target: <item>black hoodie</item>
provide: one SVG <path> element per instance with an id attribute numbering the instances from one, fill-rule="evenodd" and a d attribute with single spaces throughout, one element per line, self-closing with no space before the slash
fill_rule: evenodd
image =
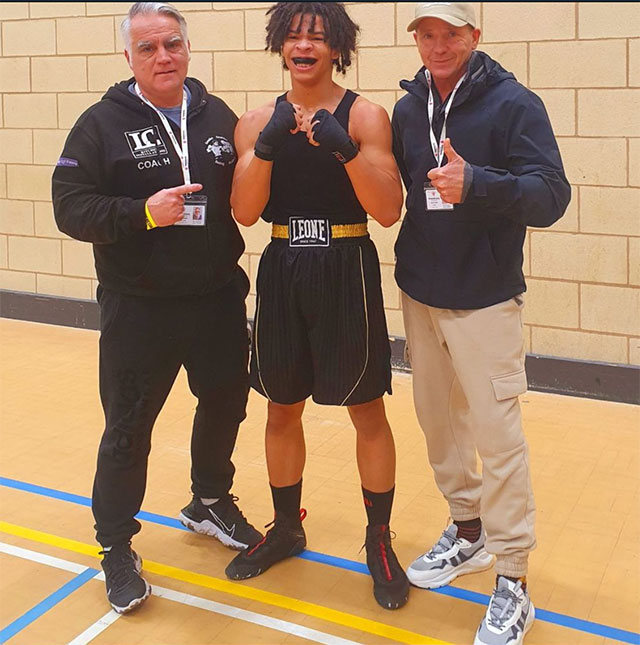
<path id="1" fill-rule="evenodd" d="M 82 114 L 70 132 L 53 175 L 52 186 L 55 217 L 60 230 L 76 239 L 93 243 L 98 280 L 103 287 L 126 294 L 160 297 L 199 295 L 210 292 L 227 283 L 234 275 L 244 244 L 230 210 L 231 183 L 236 157 L 232 142 L 237 118 L 224 102 L 208 93 L 198 80 L 187 78 L 186 84 L 192 95 L 187 117 L 191 181 L 203 185 L 202 193 L 208 196 L 206 226 L 171 226 L 146 230 L 144 205 L 147 198 L 160 190 L 184 184 L 180 161 L 157 114 L 128 89 L 133 79 L 112 86 L 100 101 Z M 179 127 L 170 121 L 179 142 Z"/>
<path id="2" fill-rule="evenodd" d="M 527 226 L 548 227 L 562 216 L 570 200 L 570 189 L 547 113 L 541 100 L 483 52 L 474 52 L 469 62 L 468 75 L 456 94 L 447 121 L 447 134 L 455 151 L 473 167 L 473 182 L 464 202 L 447 211 L 426 211 L 423 185 L 428 171 L 437 166 L 430 144 L 427 110 L 428 90 L 423 67 L 412 81 L 402 81 L 399 85 L 409 93 L 396 103 L 393 117 L 394 153 L 407 190 L 407 210 L 396 245 L 396 279 L 401 289 L 415 300 L 434 307 L 450 309 L 478 309 L 504 301 L 527 290 L 522 269 L 524 240 Z M 443 122 L 443 104 L 435 90 L 434 133 L 439 138 Z"/>

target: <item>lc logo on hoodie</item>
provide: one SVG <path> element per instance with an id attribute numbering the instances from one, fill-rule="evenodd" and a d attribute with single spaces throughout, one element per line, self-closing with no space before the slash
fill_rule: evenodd
<path id="1" fill-rule="evenodd" d="M 143 159 L 167 154 L 167 148 L 161 137 L 158 127 L 156 125 L 142 129 L 123 133 L 126 137 L 134 159 Z"/>

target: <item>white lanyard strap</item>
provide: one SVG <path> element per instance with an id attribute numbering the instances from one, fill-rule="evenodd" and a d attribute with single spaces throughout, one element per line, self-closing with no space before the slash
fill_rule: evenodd
<path id="1" fill-rule="evenodd" d="M 180 122 L 181 140 L 182 145 L 179 144 L 165 115 L 154 106 L 141 92 L 137 83 L 134 88 L 139 98 L 152 109 L 157 113 L 172 143 L 176 153 L 180 159 L 183 173 L 184 183 L 191 184 L 189 165 L 188 139 L 187 132 L 187 94 L 183 87 L 183 97 L 181 109 L 181 118 Z"/>
<path id="2" fill-rule="evenodd" d="M 427 110 L 429 122 L 429 130 L 430 138 L 433 154 L 439 168 L 442 164 L 444 156 L 444 141 L 446 137 L 446 124 L 448 115 L 453 103 L 454 98 L 457 91 L 466 77 L 466 73 L 459 79 L 450 95 L 449 99 L 445 106 L 444 115 L 444 119 L 439 142 L 437 141 L 433 130 L 434 98 L 432 88 L 431 74 L 428 69 L 425 69 L 425 74 L 429 89 L 428 103 Z"/>

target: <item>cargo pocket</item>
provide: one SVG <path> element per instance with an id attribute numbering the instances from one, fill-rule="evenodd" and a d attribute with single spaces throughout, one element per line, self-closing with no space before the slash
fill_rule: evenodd
<path id="1" fill-rule="evenodd" d="M 525 369 L 524 368 L 519 371 L 500 376 L 492 377 L 491 380 L 495 396 L 497 401 L 501 401 L 516 397 L 526 392 L 527 388 L 527 381 Z"/>

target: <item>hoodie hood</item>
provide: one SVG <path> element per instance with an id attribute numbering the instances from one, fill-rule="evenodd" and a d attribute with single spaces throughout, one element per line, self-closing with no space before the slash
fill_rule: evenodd
<path id="1" fill-rule="evenodd" d="M 111 100 L 121 105 L 126 105 L 128 109 L 131 109 L 144 114 L 149 108 L 133 93 L 128 88 L 135 83 L 135 78 L 131 76 L 128 80 L 119 82 L 109 88 L 102 98 L 102 100 Z M 185 83 L 191 93 L 191 100 L 189 108 L 189 114 L 200 110 L 205 105 L 206 101 L 207 90 L 203 84 L 195 78 L 187 77 Z"/>
<path id="2" fill-rule="evenodd" d="M 455 100 L 456 104 L 464 101 L 491 86 L 506 80 L 516 80 L 515 75 L 506 70 L 496 61 L 482 51 L 473 51 L 469 61 L 467 71 L 468 75 L 457 94 Z M 425 75 L 425 69 L 423 65 L 412 80 L 400 80 L 400 87 L 409 93 L 422 100 L 426 103 L 428 99 L 428 87 Z"/>

